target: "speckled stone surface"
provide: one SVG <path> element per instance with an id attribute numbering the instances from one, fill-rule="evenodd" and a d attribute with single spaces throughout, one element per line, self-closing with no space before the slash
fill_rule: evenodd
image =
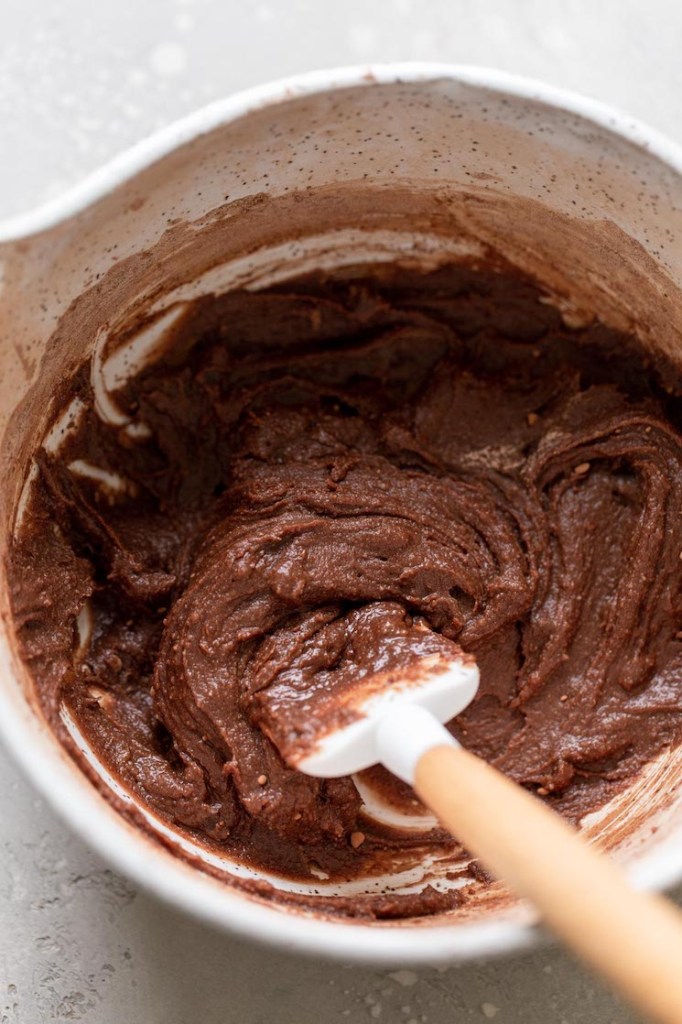
<path id="1" fill-rule="evenodd" d="M 385 0 L 372 5 L 363 0 L 250 0 L 246 3 L 235 0 L 1 0 L 0 51 L 0 218 L 24 211 L 56 194 L 150 131 L 208 101 L 245 86 L 316 67 L 380 60 L 433 60 L 485 64 L 538 77 L 588 93 L 629 111 L 682 141 L 680 117 L 682 6 L 671 0 L 562 0 L 561 6 L 541 0 Z M 394 971 L 327 964 L 275 952 L 215 932 L 160 905 L 122 879 L 72 837 L 0 753 L 0 1024 L 82 1021 L 91 1024 L 272 1024 L 325 1024 L 335 1021 L 423 1024 L 492 1020 L 505 1024 L 627 1024 L 635 1018 L 557 948 L 548 947 L 516 957 L 440 970 Z"/>

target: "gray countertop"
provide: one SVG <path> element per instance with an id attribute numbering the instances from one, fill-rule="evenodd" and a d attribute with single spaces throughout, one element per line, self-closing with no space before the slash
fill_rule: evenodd
<path id="1" fill-rule="evenodd" d="M 673 0 L 547 0 L 349 0 L 98 0 L 0 0 L 0 218 L 26 210 L 53 196 L 150 131 L 215 98 L 249 85 L 310 68 L 382 60 L 432 60 L 489 65 L 549 80 L 611 102 L 681 140 L 682 6 Z M 423 1024 L 494 1020 L 500 1024 L 624 1024 L 636 1019 L 562 952 L 550 946 L 521 956 L 436 970 L 396 971 L 327 964 L 271 951 L 208 929 L 155 902 L 121 878 L 73 838 L 0 753 L 0 921 L 0 1024 L 41 1024 L 54 1021 L 157 1024 L 328 1024 L 333 1021 Z"/>

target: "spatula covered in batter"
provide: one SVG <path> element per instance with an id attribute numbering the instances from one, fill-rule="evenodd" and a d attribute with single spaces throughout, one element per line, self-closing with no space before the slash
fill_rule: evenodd
<path id="1" fill-rule="evenodd" d="M 674 1024 L 682 1023 L 682 924 L 675 909 L 659 897 L 634 891 L 621 869 L 582 840 L 576 830 L 535 797 L 458 744 L 445 725 L 474 699 L 479 685 L 476 663 L 452 641 L 431 631 L 421 619 L 410 619 L 399 606 L 382 602 L 358 610 L 351 637 L 338 646 L 326 623 L 302 625 L 294 658 L 279 659 L 273 647 L 267 672 L 259 674 L 270 682 L 250 697 L 261 726 L 291 766 L 316 777 L 349 775 L 379 762 L 412 786 L 421 799 L 475 856 L 519 895 L 531 899 L 549 927 L 653 1020 Z"/>

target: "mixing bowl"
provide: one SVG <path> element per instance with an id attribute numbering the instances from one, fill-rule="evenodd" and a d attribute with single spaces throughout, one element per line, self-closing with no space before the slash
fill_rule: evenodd
<path id="1" fill-rule="evenodd" d="M 638 333 L 644 346 L 682 363 L 682 150 L 647 128 L 596 103 L 540 84 L 485 69 L 415 64 L 325 71 L 267 85 L 211 105 L 130 150 L 58 200 L 0 225 L 0 447 L 3 487 L 0 496 L 0 544 L 4 558 L 34 476 L 33 455 L 40 446 L 60 443 L 59 383 L 89 359 L 95 380 L 127 373 L 150 357 L 183 303 L 199 295 L 239 287 L 259 288 L 313 268 L 393 261 L 427 267 L 448 259 L 476 259 L 492 249 L 542 283 L 546 300 L 559 308 L 567 326 L 577 327 L 594 315 L 616 328 Z M 251 870 L 201 850 L 149 817 L 147 831 L 130 824 L 100 792 L 109 785 L 122 802 L 131 799 L 92 757 L 89 776 L 70 758 L 40 717 L 16 646 L 4 569 L 0 581 L 0 734 L 34 784 L 79 834 L 118 869 L 166 900 L 224 928 L 294 949 L 364 961 L 430 963 L 483 955 L 528 944 L 537 934 L 532 909 L 480 884 L 453 916 L 394 922 L 332 920 L 245 890 L 238 882 Z M 682 876 L 682 751 L 672 751 L 653 763 L 631 787 L 581 826 L 627 865 L 637 885 L 661 889 Z M 409 878 L 355 881 L 355 891 L 390 884 L 410 888 L 423 884 L 424 865 L 416 864 Z M 130 325 L 155 313 L 154 329 L 130 333 Z"/>

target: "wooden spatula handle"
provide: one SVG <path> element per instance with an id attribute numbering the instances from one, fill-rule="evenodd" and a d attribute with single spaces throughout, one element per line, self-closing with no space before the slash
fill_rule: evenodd
<path id="1" fill-rule="evenodd" d="M 422 800 L 485 866 L 516 893 L 531 900 L 543 916 L 544 922 L 589 965 L 596 969 L 650 1018 L 668 1024 L 682 1024 L 682 916 L 669 904 L 657 896 L 634 891 L 617 865 L 583 841 L 574 829 L 534 797 L 470 752 L 448 746 L 438 746 L 421 755 L 416 767 L 415 788 Z"/>

